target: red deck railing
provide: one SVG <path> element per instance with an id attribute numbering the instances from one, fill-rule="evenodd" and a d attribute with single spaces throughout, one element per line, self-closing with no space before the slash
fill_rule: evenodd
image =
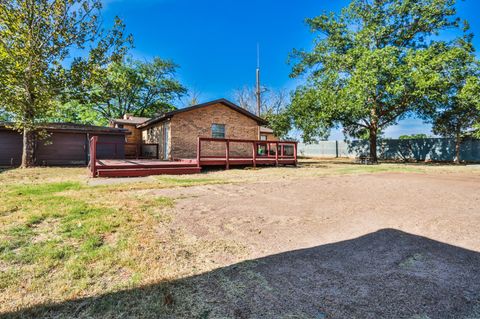
<path id="1" fill-rule="evenodd" d="M 114 148 L 114 157 L 120 156 L 130 159 L 139 159 L 154 158 L 158 158 L 159 152 L 158 144 L 135 143 L 119 142 L 98 142 L 97 140 L 96 145 L 112 145 Z M 151 156 L 143 156 L 143 146 L 151 146 L 155 147 L 155 155 Z M 128 146 L 133 146 L 135 151 L 133 157 L 128 151 Z M 122 149 L 123 147 L 122 152 L 119 152 L 119 145 Z"/>
<path id="2" fill-rule="evenodd" d="M 202 165 L 225 165 L 225 169 L 229 169 L 231 165 L 252 165 L 256 168 L 257 164 L 293 165 L 297 165 L 297 142 L 291 141 L 270 141 L 237 139 L 230 139 L 208 138 L 199 137 L 197 141 L 197 155 L 196 162 L 189 161 L 189 165 L 197 169 L 197 173 L 201 169 Z M 92 177 L 96 177 L 101 170 L 107 168 L 104 164 L 98 162 L 98 155 L 97 153 L 99 145 L 114 145 L 115 149 L 114 154 L 116 158 L 119 153 L 117 144 L 128 145 L 133 143 L 98 142 L 98 136 L 93 136 L 90 140 L 89 150 L 90 158 L 89 167 Z M 214 143 L 221 143 L 225 145 L 225 151 L 224 155 L 216 156 L 208 156 L 202 155 L 202 145 L 209 142 Z M 251 155 L 231 156 L 231 144 L 249 144 L 251 148 Z M 161 162 L 147 165 L 143 163 L 136 165 L 142 168 L 159 168 L 169 166 L 169 162 Z M 135 167 L 135 163 L 130 163 L 125 167 L 130 168 Z M 293 148 L 293 152 L 286 152 L 287 147 Z M 157 159 L 158 157 L 158 144 L 151 144 L 157 146 Z M 120 170 L 124 167 L 121 167 L 117 165 L 116 169 Z M 124 154 L 125 148 L 120 154 Z M 136 153 L 137 160 L 139 153 Z"/>
<path id="3" fill-rule="evenodd" d="M 199 168 L 206 160 L 214 158 L 220 161 L 224 161 L 226 169 L 229 169 L 231 162 L 237 163 L 241 163 L 243 162 L 237 159 L 243 159 L 245 164 L 251 161 L 252 165 L 256 168 L 257 163 L 266 163 L 274 161 L 275 165 L 277 166 L 282 163 L 291 162 L 295 165 L 297 164 L 297 142 L 293 141 L 266 141 L 258 140 L 236 139 L 228 139 L 214 138 L 198 137 L 197 142 L 197 164 Z M 225 156 L 202 156 L 202 143 L 204 142 L 224 143 L 225 147 Z M 234 157 L 230 155 L 230 145 L 235 143 L 240 144 L 251 144 L 251 157 L 240 156 Z M 289 155 L 285 153 L 285 146 L 293 146 L 293 154 Z M 260 150 L 259 145 L 264 147 L 265 154 L 260 154 Z M 273 149 L 271 145 L 275 146 Z"/>
<path id="4" fill-rule="evenodd" d="M 96 165 L 98 157 L 97 152 L 99 145 L 110 145 L 114 147 L 113 152 L 113 157 L 116 158 L 120 157 L 130 159 L 158 159 L 159 155 L 159 149 L 158 144 L 135 143 L 117 142 L 98 142 L 98 136 L 94 136 L 90 138 L 89 149 L 90 158 L 89 165 L 90 171 L 91 169 L 92 176 L 96 176 L 97 169 Z M 155 146 L 155 155 L 151 156 L 143 156 L 143 146 Z M 133 157 L 127 152 L 127 146 L 135 146 L 135 153 Z M 124 148 L 120 151 L 119 153 L 120 148 Z"/>

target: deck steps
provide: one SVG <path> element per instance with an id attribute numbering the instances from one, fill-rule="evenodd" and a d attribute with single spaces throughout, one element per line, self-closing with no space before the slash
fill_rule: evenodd
<path id="1" fill-rule="evenodd" d="M 195 174 L 201 172 L 201 168 L 196 166 L 192 166 L 188 167 L 170 167 L 152 168 L 154 167 L 146 168 L 113 168 L 101 168 L 97 169 L 97 177 L 139 177 L 153 175 L 161 175 L 165 174 L 172 175 Z"/>
<path id="2" fill-rule="evenodd" d="M 98 164 L 98 169 L 105 169 L 103 170 L 112 169 L 123 169 L 140 168 L 144 169 L 161 168 L 186 168 L 197 167 L 196 163 L 193 164 L 191 163 L 173 162 L 169 163 L 167 162 L 159 164 L 157 163 L 148 164 L 144 163 L 139 164 L 135 163 L 130 163 L 127 161 L 123 164 L 114 163 L 113 165 L 103 164 L 100 160 Z"/>

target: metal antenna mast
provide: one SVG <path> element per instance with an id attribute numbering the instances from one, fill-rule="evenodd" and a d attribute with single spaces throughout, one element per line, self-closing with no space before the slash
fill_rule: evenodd
<path id="1" fill-rule="evenodd" d="M 257 116 L 260 116 L 261 106 L 261 96 L 260 77 L 260 66 L 259 45 L 257 42 L 257 59 L 256 78 L 256 90 L 255 94 L 256 96 Z"/>

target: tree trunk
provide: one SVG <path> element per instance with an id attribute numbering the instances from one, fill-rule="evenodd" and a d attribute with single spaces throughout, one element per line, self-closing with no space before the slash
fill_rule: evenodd
<path id="1" fill-rule="evenodd" d="M 369 145 L 370 151 L 370 159 L 374 164 L 378 163 L 377 152 L 377 130 L 373 128 L 370 128 L 369 135 L 369 141 L 370 147 Z"/>
<path id="2" fill-rule="evenodd" d="M 29 128 L 24 128 L 23 131 L 23 140 L 22 157 L 21 168 L 26 168 L 34 166 L 34 135 L 35 137 L 34 131 L 33 131 Z"/>
<path id="3" fill-rule="evenodd" d="M 455 154 L 454 163 L 456 164 L 460 164 L 460 151 L 462 139 L 461 139 L 460 135 L 457 134 L 455 140 Z"/>

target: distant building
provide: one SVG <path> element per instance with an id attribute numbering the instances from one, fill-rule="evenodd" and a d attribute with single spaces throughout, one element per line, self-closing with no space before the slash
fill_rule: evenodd
<path id="1" fill-rule="evenodd" d="M 37 137 L 34 144 L 34 159 L 36 165 L 87 165 L 89 158 L 89 139 L 93 136 L 98 136 L 101 143 L 107 143 L 98 152 L 98 158 L 124 158 L 124 145 L 126 138 L 130 133 L 127 129 L 67 123 L 49 123 L 42 126 L 41 130 L 47 134 L 43 137 Z M 0 122 L 0 166 L 19 166 L 21 162 L 23 141 L 21 133 L 10 128 L 10 123 Z"/>

